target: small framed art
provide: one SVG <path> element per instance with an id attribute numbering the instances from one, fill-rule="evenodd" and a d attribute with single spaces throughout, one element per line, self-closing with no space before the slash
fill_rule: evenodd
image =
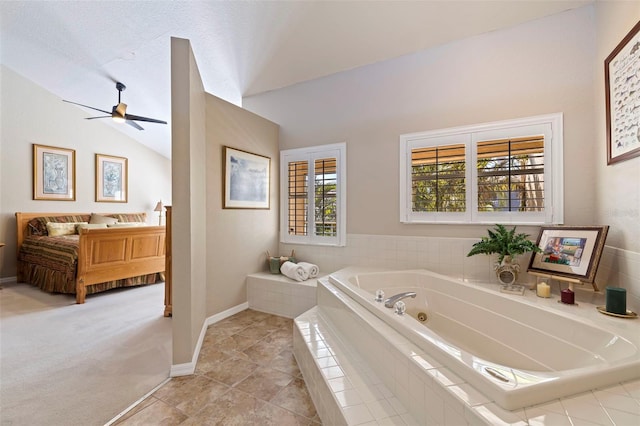
<path id="1" fill-rule="evenodd" d="M 608 231 L 608 226 L 556 226 L 541 228 L 536 244 L 543 252 L 535 253 L 531 258 L 528 271 L 576 279 L 586 283 L 593 283 Z"/>
<path id="2" fill-rule="evenodd" d="M 126 203 L 128 200 L 128 162 L 127 158 L 101 154 L 95 154 L 96 163 L 95 167 L 96 173 L 95 179 L 96 185 L 96 202 L 115 202 Z"/>
<path id="3" fill-rule="evenodd" d="M 35 144 L 33 146 L 33 200 L 39 200 L 75 201 L 75 150 Z"/>
<path id="4" fill-rule="evenodd" d="M 270 159 L 271 158 L 224 146 L 224 193 L 223 208 L 228 209 L 270 209 Z"/>

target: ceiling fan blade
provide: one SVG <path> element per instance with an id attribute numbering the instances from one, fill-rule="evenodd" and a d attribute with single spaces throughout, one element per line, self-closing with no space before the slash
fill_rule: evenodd
<path id="1" fill-rule="evenodd" d="M 139 130 L 143 130 L 145 129 L 133 121 L 129 120 L 126 120 L 126 123 Z"/>
<path id="2" fill-rule="evenodd" d="M 126 120 L 131 120 L 149 122 L 163 124 L 167 124 L 167 122 L 166 121 L 150 118 L 139 116 L 134 115 L 130 114 L 126 114 L 125 117 Z"/>
<path id="3" fill-rule="evenodd" d="M 94 117 L 90 117 L 84 118 L 87 120 L 97 119 L 106 118 L 111 118 L 112 116 L 110 115 L 108 116 L 102 116 Z"/>
<path id="4" fill-rule="evenodd" d="M 81 106 L 87 108 L 95 110 L 101 112 L 109 114 L 111 114 L 111 112 L 109 111 L 107 111 L 93 107 L 78 103 L 66 100 L 63 100 L 63 102 L 69 103 Z"/>

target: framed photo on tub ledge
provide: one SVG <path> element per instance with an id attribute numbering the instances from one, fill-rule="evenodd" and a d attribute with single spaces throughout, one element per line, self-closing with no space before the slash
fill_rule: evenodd
<path id="1" fill-rule="evenodd" d="M 33 144 L 33 200 L 75 201 L 75 150 L 35 144 Z"/>
<path id="2" fill-rule="evenodd" d="M 224 151 L 224 191 L 223 208 L 228 209 L 270 209 L 270 158 L 225 146 Z"/>
<path id="3" fill-rule="evenodd" d="M 595 278 L 599 262 L 603 251 L 609 226 L 550 226 L 541 228 L 536 244 L 543 252 L 533 254 L 531 258 L 528 271 L 536 275 L 546 275 L 561 281 L 575 282 L 591 284 L 597 292 Z"/>
<path id="4" fill-rule="evenodd" d="M 128 160 L 127 158 L 101 154 L 96 154 L 95 158 L 96 162 L 95 166 L 96 174 L 95 178 L 96 186 L 96 202 L 111 202 L 128 203 Z"/>

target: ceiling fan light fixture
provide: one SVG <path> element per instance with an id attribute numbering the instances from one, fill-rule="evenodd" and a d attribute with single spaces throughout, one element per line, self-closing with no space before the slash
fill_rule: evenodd
<path id="1" fill-rule="evenodd" d="M 117 123 L 125 123 L 125 118 L 114 114 L 112 117 L 113 121 Z"/>

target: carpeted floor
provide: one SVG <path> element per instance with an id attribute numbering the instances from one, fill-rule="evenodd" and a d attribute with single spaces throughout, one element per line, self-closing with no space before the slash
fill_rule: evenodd
<path id="1" fill-rule="evenodd" d="M 88 296 L 85 304 L 77 305 L 73 296 L 48 294 L 28 284 L 3 283 L 0 296 L 0 426 L 13 425 L 81 426 L 103 425 L 166 379 L 171 365 L 171 319 L 163 317 L 164 284 L 159 284 L 111 291 Z"/>

